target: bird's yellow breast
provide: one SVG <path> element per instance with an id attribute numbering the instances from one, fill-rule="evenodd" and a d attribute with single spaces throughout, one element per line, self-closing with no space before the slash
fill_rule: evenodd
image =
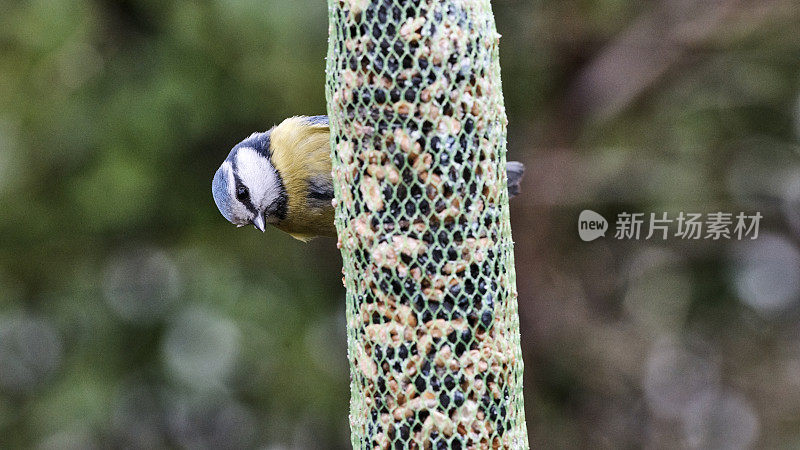
<path id="1" fill-rule="evenodd" d="M 270 140 L 271 162 L 281 177 L 288 196 L 288 209 L 286 218 L 275 225 L 280 229 L 301 240 L 308 240 L 318 235 L 335 236 L 336 232 L 334 224 L 334 208 L 329 204 L 323 206 L 311 205 L 309 201 L 309 182 L 313 179 L 331 180 L 330 131 L 327 125 L 310 123 L 307 117 L 293 117 L 285 120 L 271 131 Z"/>

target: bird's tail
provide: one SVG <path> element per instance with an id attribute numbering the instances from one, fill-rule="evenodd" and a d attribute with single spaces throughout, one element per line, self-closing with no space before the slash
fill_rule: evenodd
<path id="1" fill-rule="evenodd" d="M 520 193 L 520 184 L 525 170 L 524 166 L 521 162 L 513 161 L 509 161 L 507 164 L 507 175 L 508 183 L 507 181 L 509 196 L 514 197 Z"/>

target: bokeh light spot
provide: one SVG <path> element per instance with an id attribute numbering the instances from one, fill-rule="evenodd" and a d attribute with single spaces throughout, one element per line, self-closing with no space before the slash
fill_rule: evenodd
<path id="1" fill-rule="evenodd" d="M 61 363 L 62 355 L 62 343 L 60 337 L 52 325 L 45 320 L 18 315 L 0 317 L 0 388 L 13 392 L 22 393 L 29 392 L 54 373 Z"/>
<path id="2" fill-rule="evenodd" d="M 222 388 L 226 379 L 233 370 L 240 348 L 240 332 L 236 325 L 231 321 L 204 310 L 194 308 L 190 308 L 179 315 L 172 323 L 163 342 L 163 353 L 167 369 L 178 379 L 199 390 L 212 390 Z"/>
<path id="3" fill-rule="evenodd" d="M 796 306 L 800 297 L 800 252 L 792 243 L 781 235 L 762 235 L 758 240 L 740 242 L 733 252 L 734 276 L 734 285 L 741 300 L 764 316 L 771 317 Z"/>
<path id="4" fill-rule="evenodd" d="M 648 355 L 645 367 L 643 383 L 647 403 L 650 408 L 657 416 L 669 419 L 675 419 L 680 418 L 686 409 L 699 394 L 717 386 L 719 381 L 719 369 L 716 363 L 705 355 L 687 348 L 668 339 L 665 339 L 655 345 Z"/>
<path id="5" fill-rule="evenodd" d="M 103 283 L 106 302 L 119 317 L 127 321 L 137 323 L 152 323 L 162 318 L 169 312 L 178 299 L 181 291 L 181 281 L 178 268 L 164 252 L 151 249 L 139 249 L 118 254 L 108 263 Z"/>

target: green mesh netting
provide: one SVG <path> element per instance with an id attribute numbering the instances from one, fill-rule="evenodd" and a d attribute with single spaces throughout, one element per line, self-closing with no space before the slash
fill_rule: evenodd
<path id="1" fill-rule="evenodd" d="M 470 449 L 528 447 L 522 396 L 522 370 L 516 288 L 505 173 L 506 120 L 501 89 L 497 34 L 489 0 L 329 0 L 330 34 L 327 74 L 327 95 L 331 129 L 337 225 L 344 264 L 344 279 L 347 290 L 348 350 L 351 367 L 351 425 L 353 448 Z"/>

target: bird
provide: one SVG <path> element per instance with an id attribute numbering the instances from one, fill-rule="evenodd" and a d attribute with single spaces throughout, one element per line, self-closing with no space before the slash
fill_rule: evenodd
<path id="1" fill-rule="evenodd" d="M 327 115 L 290 117 L 267 131 L 254 133 L 234 146 L 213 177 L 212 192 L 215 203 L 224 218 L 238 227 L 250 225 L 263 232 L 269 224 L 302 241 L 307 241 L 320 236 L 337 237 L 334 222 L 334 193 L 331 169 L 331 153 L 329 121 Z M 518 194 L 524 167 L 522 163 L 510 160 L 507 164 L 508 189 L 511 197 Z"/>

